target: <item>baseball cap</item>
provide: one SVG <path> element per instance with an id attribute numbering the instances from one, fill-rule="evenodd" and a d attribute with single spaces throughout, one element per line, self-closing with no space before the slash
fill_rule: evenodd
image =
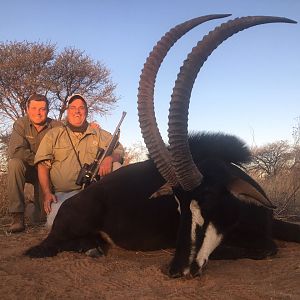
<path id="1" fill-rule="evenodd" d="M 80 94 L 74 94 L 70 96 L 68 100 L 68 107 L 74 100 L 78 99 L 81 99 L 84 103 L 84 104 L 87 109 L 87 103 L 84 97 Z"/>

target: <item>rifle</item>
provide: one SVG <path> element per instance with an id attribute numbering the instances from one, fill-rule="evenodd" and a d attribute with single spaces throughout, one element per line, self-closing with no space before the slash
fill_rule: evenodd
<path id="1" fill-rule="evenodd" d="M 110 156 L 114 150 L 118 142 L 119 138 L 120 131 L 120 127 L 126 115 L 126 111 L 123 111 L 122 116 L 113 134 L 109 144 L 106 150 L 99 148 L 96 157 L 92 163 L 90 164 L 84 164 L 80 171 L 76 181 L 76 184 L 82 186 L 84 188 L 90 184 L 97 181 L 97 177 L 100 166 L 105 157 Z"/>

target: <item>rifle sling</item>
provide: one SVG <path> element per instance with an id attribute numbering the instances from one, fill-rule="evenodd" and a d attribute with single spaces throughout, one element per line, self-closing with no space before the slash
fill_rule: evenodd
<path id="1" fill-rule="evenodd" d="M 75 154 L 78 162 L 80 166 L 80 168 L 82 168 L 82 164 L 79 157 L 79 152 L 78 154 L 73 143 L 71 139 L 70 135 L 68 131 L 67 126 L 64 126 L 66 131 L 71 144 Z"/>

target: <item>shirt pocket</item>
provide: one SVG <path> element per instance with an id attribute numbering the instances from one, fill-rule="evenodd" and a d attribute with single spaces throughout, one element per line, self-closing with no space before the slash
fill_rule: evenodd
<path id="1" fill-rule="evenodd" d="M 38 145 L 36 138 L 30 135 L 26 135 L 25 138 L 28 144 L 30 150 L 35 153 L 37 152 L 37 143 Z"/>
<path id="2" fill-rule="evenodd" d="M 72 154 L 76 155 L 73 148 L 72 149 L 71 145 L 63 145 L 61 144 L 54 147 L 53 150 L 54 161 L 61 162 L 68 160 L 72 155 Z"/>
<path id="3" fill-rule="evenodd" d="M 84 154 L 85 158 L 84 156 L 84 161 L 88 163 L 92 162 L 95 158 L 96 160 L 96 156 L 99 148 L 98 145 L 89 144 L 86 148 L 86 152 Z"/>

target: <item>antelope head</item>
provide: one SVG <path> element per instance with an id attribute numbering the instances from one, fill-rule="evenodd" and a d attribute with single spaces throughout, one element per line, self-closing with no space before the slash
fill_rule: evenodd
<path id="1" fill-rule="evenodd" d="M 174 187 L 180 187 L 185 191 L 192 191 L 201 185 L 203 176 L 193 161 L 187 140 L 188 134 L 187 128 L 189 103 L 194 82 L 202 66 L 212 52 L 224 41 L 231 36 L 243 30 L 257 25 L 269 23 L 298 23 L 294 21 L 283 17 L 263 16 L 253 16 L 238 18 L 224 23 L 217 27 L 203 38 L 192 50 L 188 55 L 181 68 L 174 86 L 170 102 L 168 130 L 169 146 L 167 150 L 160 134 L 156 121 L 154 109 L 154 89 L 156 77 L 161 64 L 168 51 L 174 44 L 179 39 L 187 32 L 201 23 L 214 19 L 230 16 L 224 15 L 211 15 L 199 17 L 180 24 L 173 28 L 163 36 L 150 53 L 144 65 L 140 78 L 138 93 L 138 113 L 140 126 L 145 143 L 151 157 L 154 161 L 158 170 L 168 183 Z M 241 180 L 235 180 L 229 187 L 231 192 L 237 197 L 242 200 L 251 201 L 258 205 L 262 205 L 269 208 L 275 208 L 267 196 Z"/>

